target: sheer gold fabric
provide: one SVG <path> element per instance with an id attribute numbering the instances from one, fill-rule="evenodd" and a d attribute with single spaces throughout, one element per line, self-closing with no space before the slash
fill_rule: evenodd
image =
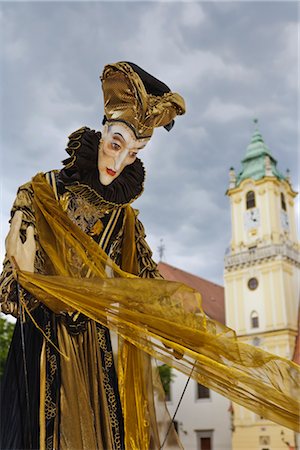
<path id="1" fill-rule="evenodd" d="M 86 332 L 71 337 L 63 323 L 58 325 L 58 340 L 61 351 L 69 356 L 69 360 L 61 358 L 60 422 L 59 449 L 64 450 L 74 449 L 89 450 L 93 449 L 102 450 L 114 450 L 114 443 L 104 385 L 104 378 L 95 322 L 89 322 Z"/>
<path id="2" fill-rule="evenodd" d="M 152 368 L 151 356 L 119 335 L 118 366 L 118 372 L 119 388 L 124 419 L 125 437 L 125 448 L 137 450 L 144 449 L 160 449 L 164 442 L 164 450 L 173 449 L 183 449 L 179 439 L 166 406 L 164 392 L 155 367 Z M 122 248 L 121 268 L 134 275 L 139 273 L 135 232 L 135 226 L 136 218 L 133 210 L 129 205 L 126 210 Z"/>
<path id="3" fill-rule="evenodd" d="M 189 375 L 193 367 L 192 378 L 260 415 L 296 431 L 299 431 L 300 391 L 300 367 L 290 361 L 238 341 L 234 331 L 221 324 L 206 317 L 201 307 L 201 297 L 198 292 L 180 283 L 161 280 L 140 279 L 119 269 L 97 245 L 92 238 L 86 235 L 69 220 L 56 201 L 50 188 L 40 174 L 33 179 L 34 201 L 38 233 L 41 245 L 47 256 L 48 275 L 43 275 L 19 272 L 18 277 L 22 286 L 55 312 L 70 311 L 79 311 L 113 330 L 135 347 Z M 133 397 L 134 393 L 133 382 L 123 386 L 128 404 L 134 404 Z M 183 354 L 183 358 L 179 360 L 174 359 L 173 350 Z M 108 278 L 106 271 L 112 273 L 115 278 Z M 92 278 L 83 278 L 89 270 Z M 199 312 L 189 312 L 193 308 Z M 185 304 L 189 305 L 188 312 Z"/>

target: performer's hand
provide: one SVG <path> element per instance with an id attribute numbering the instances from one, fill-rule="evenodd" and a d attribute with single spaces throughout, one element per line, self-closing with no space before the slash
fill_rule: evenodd
<path id="1" fill-rule="evenodd" d="M 30 272 L 34 272 L 34 263 L 36 251 L 36 244 L 34 236 L 34 230 L 33 226 L 28 226 L 26 233 L 26 240 L 23 244 L 20 237 L 20 231 L 22 220 L 23 215 L 22 211 L 16 211 L 12 219 L 11 224 L 10 230 L 6 238 L 5 243 L 7 255 L 14 268 Z"/>

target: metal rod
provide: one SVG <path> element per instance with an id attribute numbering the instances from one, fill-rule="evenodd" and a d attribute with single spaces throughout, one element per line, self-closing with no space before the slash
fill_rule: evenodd
<path id="1" fill-rule="evenodd" d="M 176 408 L 169 425 L 166 435 L 160 448 L 160 450 L 162 450 L 166 442 L 170 431 L 175 418 L 179 408 L 190 380 L 195 366 L 195 362 L 194 364 L 191 371 L 184 388 L 178 403 Z"/>
<path id="2" fill-rule="evenodd" d="M 30 449 L 33 449 L 32 442 L 31 418 L 30 411 L 29 385 L 28 384 L 28 375 L 26 359 L 25 341 L 24 332 L 23 313 L 24 313 L 21 302 L 20 297 L 20 288 L 18 280 L 17 283 L 17 294 L 19 305 L 20 326 L 21 338 L 22 353 L 23 359 L 23 363 L 25 382 L 25 390 L 26 400 L 27 412 L 29 428 L 29 441 Z"/>

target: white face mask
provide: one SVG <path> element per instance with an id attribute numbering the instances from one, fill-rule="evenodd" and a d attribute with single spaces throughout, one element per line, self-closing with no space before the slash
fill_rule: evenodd
<path id="1" fill-rule="evenodd" d="M 113 180 L 117 178 L 126 166 L 132 164 L 135 160 L 139 151 L 146 146 L 149 139 L 137 139 L 131 129 L 125 124 L 119 122 L 111 125 L 105 124 L 103 128 L 101 142 L 99 147 L 98 160 L 98 167 L 100 180 L 103 185 L 109 185 Z"/>

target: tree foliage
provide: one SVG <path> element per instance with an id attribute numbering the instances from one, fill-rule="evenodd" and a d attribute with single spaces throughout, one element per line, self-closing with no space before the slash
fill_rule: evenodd
<path id="1" fill-rule="evenodd" d="M 0 316 L 0 376 L 2 377 L 9 348 L 13 333 L 14 329 L 14 323 L 9 322 L 6 318 L 1 315 Z"/>
<path id="2" fill-rule="evenodd" d="M 168 395 L 170 391 L 170 385 L 174 377 L 171 367 L 166 364 L 164 364 L 159 366 L 158 367 L 158 368 L 160 376 L 165 393 Z"/>

